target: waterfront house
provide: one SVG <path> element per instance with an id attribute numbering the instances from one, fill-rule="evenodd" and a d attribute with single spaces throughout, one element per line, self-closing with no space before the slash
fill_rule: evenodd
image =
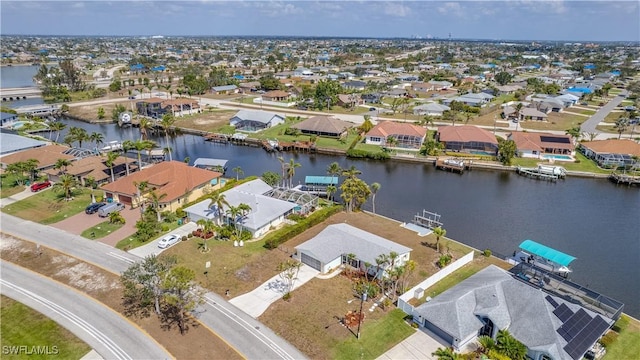
<path id="1" fill-rule="evenodd" d="M 431 102 L 413 107 L 413 111 L 414 115 L 421 115 L 438 116 L 442 116 L 443 112 L 451 109 L 449 106 Z"/>
<path id="2" fill-rule="evenodd" d="M 250 132 L 256 132 L 284 123 L 284 115 L 266 111 L 252 110 L 239 110 L 230 120 L 230 125 L 234 126 L 236 130 Z"/>
<path id="3" fill-rule="evenodd" d="M 347 132 L 349 128 L 353 127 L 353 124 L 339 119 L 333 116 L 320 115 L 318 116 L 314 116 L 292 126 L 290 128 L 298 129 L 303 134 L 310 135 L 314 135 L 326 137 L 340 138 L 347 135 Z"/>
<path id="4" fill-rule="evenodd" d="M 294 258 L 324 274 L 328 273 L 346 263 L 351 261 L 350 265 L 368 273 L 378 278 L 383 278 L 392 266 L 388 263 L 377 268 L 376 259 L 381 255 L 389 255 L 392 251 L 398 254 L 394 266 L 401 266 L 409 260 L 412 249 L 350 225 L 341 223 L 328 226 L 313 238 L 295 247 Z M 350 254 L 356 255 L 353 259 L 348 258 Z M 369 264 L 369 268 L 364 264 Z"/>
<path id="5" fill-rule="evenodd" d="M 217 95 L 224 94 L 233 94 L 238 93 L 239 89 L 237 85 L 232 84 L 230 85 L 216 86 L 211 89 L 212 93 Z"/>
<path id="6" fill-rule="evenodd" d="M 48 145 L 48 143 L 44 141 L 37 140 L 23 136 L 0 132 L 0 156 L 4 156 L 13 153 L 34 148 L 42 147 Z"/>
<path id="7" fill-rule="evenodd" d="M 160 119 L 164 114 L 169 113 L 173 114 L 175 116 L 181 116 L 185 114 L 191 114 L 195 112 L 199 112 L 200 107 L 198 101 L 193 99 L 187 98 L 165 99 L 155 97 L 153 98 L 143 99 L 136 102 L 136 109 L 138 114 L 154 118 L 155 119 Z"/>
<path id="8" fill-rule="evenodd" d="M 220 187 L 220 173 L 192 167 L 183 162 L 175 161 L 164 161 L 136 172 L 105 185 L 101 188 L 104 192 L 104 197 L 130 206 L 135 207 L 148 200 L 148 193 L 153 190 L 158 196 L 166 195 L 160 201 L 159 205 L 161 210 L 175 211 L 183 205 L 198 198 L 204 194 L 205 189 L 214 190 Z M 147 183 L 146 189 L 141 194 L 136 184 Z"/>
<path id="9" fill-rule="evenodd" d="M 264 94 L 262 94 L 262 99 L 265 101 L 288 101 L 291 96 L 289 93 L 281 90 L 274 90 L 267 92 Z"/>
<path id="10" fill-rule="evenodd" d="M 283 223 L 287 215 L 297 212 L 306 212 L 312 207 L 317 206 L 317 197 L 306 193 L 290 189 L 275 189 L 259 178 L 242 184 L 222 193 L 228 205 L 220 209 L 208 199 L 200 202 L 184 209 L 192 221 L 197 221 L 201 219 L 208 219 L 216 221 L 222 218 L 224 223 L 232 224 L 251 233 L 253 238 L 259 237 Z M 245 204 L 252 208 L 243 214 L 239 214 L 235 220 L 228 211 L 230 207 L 237 207 L 241 204 Z M 278 198 L 284 190 L 289 195 L 284 199 Z M 293 198 L 298 201 L 286 201 Z"/>
<path id="11" fill-rule="evenodd" d="M 89 156 L 73 161 L 64 171 L 64 173 L 71 175 L 77 180 L 79 184 L 86 186 L 88 178 L 92 178 L 95 183 L 99 185 L 111 181 L 111 169 L 106 163 L 106 157 L 100 156 Z M 137 163 L 125 159 L 122 155 L 113 161 L 113 170 L 114 178 L 117 179 L 126 175 L 127 162 L 130 174 L 138 169 Z M 60 177 L 63 173 L 62 169 L 55 169 L 51 168 L 44 171 L 51 181 L 58 181 Z"/>
<path id="12" fill-rule="evenodd" d="M 41 146 L 20 151 L 5 155 L 0 158 L 0 164 L 5 170 L 7 166 L 14 163 L 23 162 L 33 159 L 38 160 L 37 169 L 35 170 L 42 171 L 53 167 L 58 159 L 62 159 L 72 161 L 77 157 L 69 152 L 74 149 L 66 146 L 55 144 L 51 144 L 53 145 Z"/>
<path id="13" fill-rule="evenodd" d="M 576 147 L 573 144 L 571 136 L 567 135 L 552 134 L 548 133 L 516 132 L 511 132 L 506 139 L 514 141 L 517 149 L 517 156 L 538 158 L 542 157 L 546 154 L 552 154 L 571 155 Z"/>
<path id="14" fill-rule="evenodd" d="M 436 140 L 444 144 L 445 150 L 490 155 L 496 155 L 498 148 L 498 143 L 494 134 L 484 129 L 475 126 L 467 125 L 461 126 L 439 126 L 436 136 Z"/>
<path id="15" fill-rule="evenodd" d="M 640 144 L 630 139 L 611 139 L 609 140 L 603 140 L 584 142 L 579 143 L 579 151 L 583 153 L 586 157 L 593 159 L 600 167 L 614 167 L 640 165 L 640 163 L 634 161 L 633 157 L 640 157 Z"/>
<path id="16" fill-rule="evenodd" d="M 427 133 L 425 128 L 409 123 L 400 123 L 392 121 L 380 121 L 365 135 L 365 143 L 375 145 L 388 146 L 390 137 L 394 139 L 392 147 L 415 149 L 419 149 L 424 141 Z"/>
<path id="17" fill-rule="evenodd" d="M 8 113 L 4 112 L 0 112 L 0 126 L 4 127 L 5 126 L 10 126 L 18 119 L 18 115 L 16 114 Z"/>
<path id="18" fill-rule="evenodd" d="M 527 359 L 542 360 L 579 360 L 613 324 L 615 320 L 557 296 L 549 295 L 527 282 L 514 278 L 510 273 L 492 264 L 413 310 L 413 319 L 421 326 L 432 332 L 446 344 L 457 350 L 461 350 L 474 343 L 479 336 L 486 336 L 496 339 L 499 330 L 508 330 L 511 335 L 527 347 Z"/>

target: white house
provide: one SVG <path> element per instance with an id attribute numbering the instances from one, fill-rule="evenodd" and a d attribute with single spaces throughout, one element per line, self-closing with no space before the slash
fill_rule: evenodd
<path id="1" fill-rule="evenodd" d="M 313 238 L 297 246 L 294 258 L 323 273 L 327 273 L 348 261 L 348 254 L 354 254 L 356 258 L 352 260 L 351 265 L 378 277 L 383 277 L 391 265 L 388 264 L 378 269 L 376 259 L 381 255 L 388 255 L 392 252 L 399 254 L 394 262 L 394 266 L 400 266 L 409 260 L 411 249 L 404 246 L 357 228 L 350 225 L 341 223 L 328 226 Z M 366 268 L 366 264 L 373 264 Z"/>
<path id="2" fill-rule="evenodd" d="M 243 110 L 239 110 L 230 120 L 230 125 L 234 126 L 237 130 L 251 132 L 255 132 L 278 125 L 284 123 L 285 116 L 279 114 L 265 111 Z"/>
<path id="3" fill-rule="evenodd" d="M 428 103 L 414 107 L 413 111 L 414 115 L 423 115 L 438 116 L 442 116 L 444 111 L 451 110 L 448 106 L 436 103 Z"/>

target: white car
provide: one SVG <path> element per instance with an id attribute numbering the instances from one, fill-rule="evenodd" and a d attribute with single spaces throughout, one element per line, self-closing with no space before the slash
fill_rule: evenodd
<path id="1" fill-rule="evenodd" d="M 180 237 L 179 236 L 175 234 L 171 234 L 161 239 L 158 244 L 158 247 L 162 249 L 166 248 L 175 244 L 180 241 Z"/>

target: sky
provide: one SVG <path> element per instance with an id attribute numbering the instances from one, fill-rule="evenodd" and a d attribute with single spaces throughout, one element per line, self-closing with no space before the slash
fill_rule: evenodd
<path id="1" fill-rule="evenodd" d="M 640 41 L 640 0 L 613 1 L 541 0 L 495 1 L 267 1 L 212 1 L 208 0 L 194 1 L 52 1 L 1 1 L 0 3 L 0 34 L 43 35 L 109 35 L 142 36 L 156 35 L 171 36 L 189 35 L 208 36 L 231 36 L 235 35 L 357 37 L 385 38 L 390 37 L 420 37 L 448 38 L 449 34 L 455 39 L 597 41 Z"/>

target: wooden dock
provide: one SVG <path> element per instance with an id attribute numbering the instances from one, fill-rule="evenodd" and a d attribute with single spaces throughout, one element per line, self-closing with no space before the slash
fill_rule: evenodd
<path id="1" fill-rule="evenodd" d="M 278 147 L 279 151 L 292 151 L 313 152 L 316 150 L 315 143 L 308 141 L 296 141 L 294 142 L 279 142 Z"/>
<path id="2" fill-rule="evenodd" d="M 555 181 L 559 179 L 558 175 L 542 173 L 536 168 L 525 168 L 518 166 L 516 169 L 516 173 L 523 176 L 540 180 Z"/>
<path id="3" fill-rule="evenodd" d="M 622 184 L 626 185 L 631 186 L 631 185 L 640 186 L 640 176 L 632 176 L 624 174 L 617 173 L 614 173 L 610 174 L 609 179 L 613 182 L 617 184 Z"/>
<path id="4" fill-rule="evenodd" d="M 203 136 L 204 140 L 207 141 L 222 143 L 227 143 L 229 140 L 229 136 L 225 134 L 211 133 Z"/>
<path id="5" fill-rule="evenodd" d="M 469 168 L 469 163 L 463 160 L 443 159 L 437 159 L 434 166 L 438 169 L 447 171 L 456 172 L 462 174 L 465 170 Z"/>

